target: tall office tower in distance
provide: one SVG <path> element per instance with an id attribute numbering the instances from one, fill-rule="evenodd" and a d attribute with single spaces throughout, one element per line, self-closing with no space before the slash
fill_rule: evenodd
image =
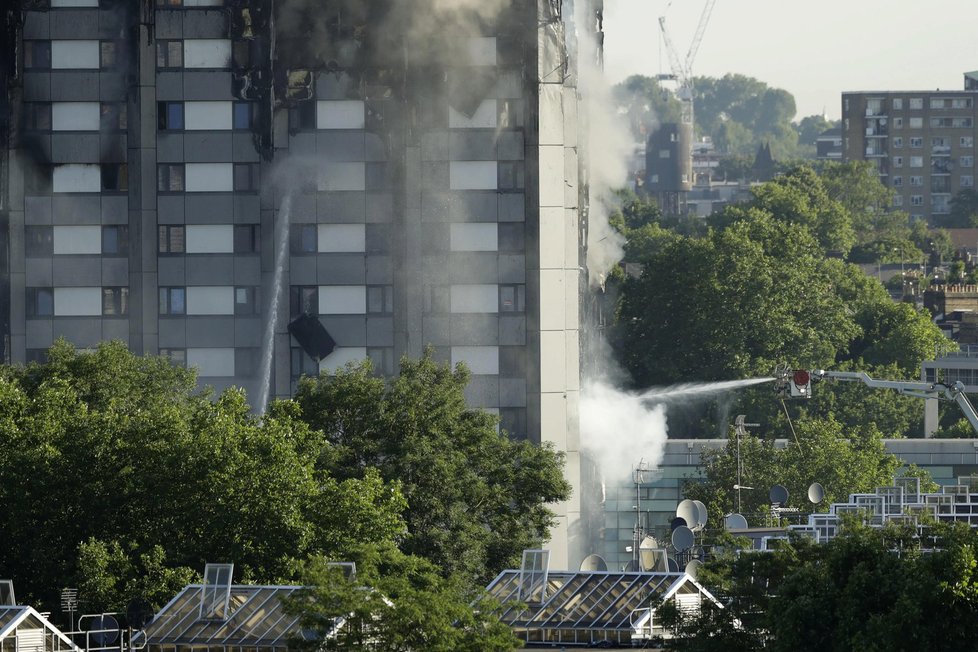
<path id="1" fill-rule="evenodd" d="M 14 364 L 43 359 L 50 344 L 63 336 L 81 350 L 117 338 L 139 354 L 162 354 L 199 371 L 200 381 L 219 390 L 235 384 L 248 390 L 251 401 L 291 395 L 300 377 L 369 357 L 378 373 L 393 375 L 401 356 L 419 357 L 429 345 L 439 361 L 467 364 L 473 375 L 466 394 L 470 405 L 496 412 L 512 436 L 552 444 L 566 453 L 568 479 L 578 488 L 579 296 L 585 266 L 575 77 L 560 0 L 22 0 L 4 13 L 1 184 L 0 189 L 3 357 Z M 562 506 L 551 544 L 554 568 L 580 562 L 579 494 L 575 496 Z"/>

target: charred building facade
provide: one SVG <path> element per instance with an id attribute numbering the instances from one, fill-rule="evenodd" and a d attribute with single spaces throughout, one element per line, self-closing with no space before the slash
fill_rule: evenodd
<path id="1" fill-rule="evenodd" d="M 420 356 L 428 345 L 444 362 L 466 362 L 473 375 L 467 391 L 470 404 L 496 411 L 508 432 L 566 451 L 569 480 L 579 486 L 577 411 L 580 370 L 580 306 L 586 225 L 578 152 L 577 89 L 561 0 L 375 0 L 22 0 L 8 3 L 4 19 L 2 125 L 0 326 L 5 361 L 39 361 L 56 338 L 65 337 L 81 349 L 119 338 L 138 354 L 161 354 L 199 370 L 201 382 L 217 388 L 240 385 L 253 397 L 290 395 L 299 377 L 369 357 L 380 374 L 394 374 L 401 355 Z M 584 554 L 578 494 L 561 511 L 553 545 L 555 567 L 576 564 Z"/>

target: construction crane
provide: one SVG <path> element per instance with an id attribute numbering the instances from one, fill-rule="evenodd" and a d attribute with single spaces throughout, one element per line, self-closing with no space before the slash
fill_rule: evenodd
<path id="1" fill-rule="evenodd" d="M 693 111 L 693 99 L 692 66 L 703 38 L 709 20 L 717 0 L 707 0 L 700 17 L 699 22 L 684 61 L 682 62 L 666 27 L 666 16 L 661 16 L 658 20 L 660 29 L 669 59 L 672 75 L 658 75 L 659 80 L 667 79 L 677 81 L 677 89 L 676 94 L 681 104 L 681 122 L 692 126 L 694 118 Z"/>

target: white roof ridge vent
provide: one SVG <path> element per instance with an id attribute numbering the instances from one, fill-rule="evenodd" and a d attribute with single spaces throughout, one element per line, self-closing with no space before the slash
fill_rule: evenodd
<path id="1" fill-rule="evenodd" d="M 223 563 L 207 563 L 205 567 L 203 584 L 201 590 L 201 596 L 199 620 L 210 620 L 225 621 L 230 617 L 229 609 L 231 585 L 233 570 L 233 564 Z"/>

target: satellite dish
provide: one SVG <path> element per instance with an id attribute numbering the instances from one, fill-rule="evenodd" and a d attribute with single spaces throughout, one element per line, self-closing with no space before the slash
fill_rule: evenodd
<path id="1" fill-rule="evenodd" d="M 680 552 L 687 550 L 693 546 L 695 542 L 695 537 L 693 531 L 689 528 L 685 526 L 680 526 L 673 531 L 671 540 L 674 548 Z"/>
<path id="2" fill-rule="evenodd" d="M 688 526 L 689 524 L 684 518 L 680 517 L 675 517 L 670 523 L 671 530 L 675 530 L 677 527 L 684 526 Z"/>
<path id="3" fill-rule="evenodd" d="M 808 499 L 811 503 L 816 504 L 821 503 L 825 497 L 825 492 L 823 486 L 817 482 L 813 482 L 808 489 Z"/>
<path id="4" fill-rule="evenodd" d="M 693 578 L 693 579 L 697 579 L 698 574 L 699 570 L 703 564 L 698 559 L 694 559 L 687 563 L 685 570 L 686 574 Z"/>
<path id="5" fill-rule="evenodd" d="M 597 554 L 592 554 L 584 559 L 579 569 L 584 572 L 604 572 L 608 570 L 607 564 L 601 556 Z"/>
<path id="6" fill-rule="evenodd" d="M 676 516 L 685 520 L 686 525 L 690 527 L 695 527 L 698 519 L 698 510 L 693 500 L 686 499 L 681 501 L 677 507 Z"/>
<path id="7" fill-rule="evenodd" d="M 770 502 L 774 504 L 786 505 L 789 495 L 788 491 L 783 485 L 774 485 L 770 490 L 769 494 Z"/>
<path id="8" fill-rule="evenodd" d="M 634 560 L 629 560 L 624 568 L 624 572 L 638 572 L 639 570 L 638 562 Z"/>
<path id="9" fill-rule="evenodd" d="M 679 572 L 679 566 L 675 559 L 671 557 L 668 557 L 668 568 L 669 572 Z"/>
<path id="10" fill-rule="evenodd" d="M 119 637 L 119 623 L 117 619 L 111 615 L 103 614 L 92 619 L 89 628 L 90 638 L 98 647 L 105 647 L 115 642 Z"/>
<path id="11" fill-rule="evenodd" d="M 126 618 L 128 626 L 134 629 L 141 629 L 152 621 L 154 614 L 152 607 L 149 602 L 142 598 L 135 598 L 129 602 L 126 608 Z"/>
<path id="12" fill-rule="evenodd" d="M 706 505 L 702 501 L 694 500 L 693 502 L 696 508 L 697 512 L 696 527 L 700 529 L 706 525 L 708 518 L 708 513 Z"/>
<path id="13" fill-rule="evenodd" d="M 730 513 L 724 519 L 724 526 L 726 530 L 748 529 L 748 524 L 746 519 L 741 513 Z"/>
<path id="14" fill-rule="evenodd" d="M 648 536 L 640 543 L 638 561 L 640 571 L 652 571 L 661 570 L 662 558 L 665 552 L 662 546 L 658 543 L 654 537 Z"/>

